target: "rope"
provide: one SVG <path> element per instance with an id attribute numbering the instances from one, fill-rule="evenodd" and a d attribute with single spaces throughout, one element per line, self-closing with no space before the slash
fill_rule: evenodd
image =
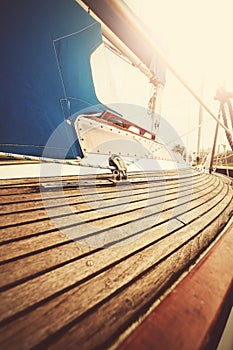
<path id="1" fill-rule="evenodd" d="M 43 149 L 45 148 L 45 146 L 43 145 L 26 144 L 11 143 L 0 143 L 0 146 L 4 146 L 5 148 L 5 146 L 9 147 L 7 146 L 20 147 L 31 147 Z M 46 144 L 46 148 L 60 150 L 65 150 L 67 149 L 63 147 L 49 146 L 48 147 Z"/>
<path id="2" fill-rule="evenodd" d="M 233 128 L 233 111 L 232 104 L 230 100 L 228 100 L 227 103 L 230 115 L 231 127 L 232 130 Z M 229 127 L 230 129 L 230 126 Z"/>
<path id="3" fill-rule="evenodd" d="M 115 170 L 115 167 L 109 166 L 105 166 L 97 164 L 95 165 L 87 163 L 81 163 L 81 158 L 77 158 L 77 160 L 69 160 L 57 159 L 42 157 L 33 156 L 27 155 L 23 155 L 5 152 L 0 152 L 0 157 L 5 158 L 15 159 L 22 160 L 26 160 L 42 162 L 47 163 L 54 163 L 70 165 L 85 167 L 96 168 L 111 170 Z"/>
<path id="4" fill-rule="evenodd" d="M 227 92 L 224 87 L 219 87 L 216 92 L 216 94 L 215 99 L 219 101 L 220 103 L 220 110 L 222 115 L 223 121 L 224 126 L 225 124 L 225 131 L 227 139 L 232 150 L 233 150 L 233 142 L 232 133 L 227 131 L 228 130 L 233 128 L 233 112 L 232 105 L 230 99 L 233 98 L 233 93 L 231 92 Z M 230 120 L 229 126 L 228 123 L 227 113 L 226 110 L 228 106 L 229 122 Z"/>

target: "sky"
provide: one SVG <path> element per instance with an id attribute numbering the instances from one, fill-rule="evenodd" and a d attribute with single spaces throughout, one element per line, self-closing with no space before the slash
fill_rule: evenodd
<path id="1" fill-rule="evenodd" d="M 232 23 L 233 7 L 233 0 L 129 0 L 124 0 L 156 35 L 166 48 L 168 60 L 193 89 L 200 95 L 201 85 L 204 84 L 202 95 L 205 102 L 217 117 L 218 103 L 214 98 L 216 90 L 220 85 L 224 85 L 228 91 L 233 91 L 233 47 L 231 43 L 233 39 Z M 199 105 L 168 70 L 166 84 L 164 88 L 161 115 L 175 127 L 183 142 L 189 150 L 196 150 Z M 116 70 L 117 65 L 114 58 L 110 58 L 105 66 L 106 70 L 113 81 L 121 78 L 120 88 L 109 86 L 108 91 L 114 94 L 114 99 L 109 97 L 109 101 L 118 100 L 122 102 L 137 103 L 144 106 L 148 104 L 151 89 L 146 78 L 128 68 Z M 203 112 L 203 123 L 201 143 L 201 147 L 205 149 L 211 147 L 213 142 L 215 123 L 207 113 Z M 219 131 L 219 143 L 223 144 L 227 143 L 224 132 Z"/>
<path id="2" fill-rule="evenodd" d="M 218 103 L 214 98 L 216 90 L 219 85 L 224 85 L 229 91 L 233 91 L 233 48 L 232 44 L 233 36 L 232 24 L 233 4 L 232 0 L 128 0 L 127 3 L 134 9 L 137 14 L 156 34 L 168 51 L 168 58 L 174 67 L 197 93 L 200 94 L 201 86 L 203 81 L 203 99 L 217 115 L 218 107 Z M 167 83 L 165 87 L 162 112 L 170 121 L 175 123 L 180 133 L 183 134 L 197 126 L 198 120 L 199 105 L 193 99 L 168 72 L 167 75 Z M 204 113 L 204 120 L 202 140 L 202 145 L 204 148 L 211 146 L 213 138 L 212 130 L 216 127 L 208 114 Z M 184 141 L 187 146 L 194 147 L 193 142 L 196 138 L 194 133 L 190 133 Z M 219 141 L 226 143 L 224 132 L 220 132 Z"/>

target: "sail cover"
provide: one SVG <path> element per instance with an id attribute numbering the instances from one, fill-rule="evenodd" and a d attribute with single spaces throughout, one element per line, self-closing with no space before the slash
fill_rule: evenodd
<path id="1" fill-rule="evenodd" d="M 144 39 L 141 33 L 143 32 L 149 38 L 157 44 L 164 50 L 161 43 L 153 32 L 133 13 L 123 0 L 82 0 L 98 17 L 132 52 L 153 72 L 160 82 L 164 85 L 166 77 L 166 67 L 158 55 L 155 55 L 153 48 Z M 120 7 L 123 12 L 123 14 L 119 9 Z M 131 23 L 129 20 L 130 17 Z"/>
<path id="2" fill-rule="evenodd" d="M 78 140 L 76 140 L 72 125 L 65 122 L 71 115 L 88 106 L 99 104 L 94 90 L 89 57 L 102 41 L 100 24 L 96 21 L 77 4 L 75 0 L 2 0 L 1 4 L 0 19 L 1 32 L 0 43 L 1 50 L 0 65 L 0 83 L 1 87 L 0 102 L 1 123 L 0 128 L 0 147 L 1 151 L 40 156 L 64 158 L 73 158 L 77 156 L 82 156 Z M 46 144 L 53 131 L 57 129 L 56 142 L 45 149 L 47 154 L 43 153 Z"/>

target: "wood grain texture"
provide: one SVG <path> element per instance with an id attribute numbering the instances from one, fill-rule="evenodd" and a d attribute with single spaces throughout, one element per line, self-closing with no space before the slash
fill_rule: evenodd
<path id="1" fill-rule="evenodd" d="M 63 183 L 69 181 L 72 185 L 65 188 L 53 187 L 48 189 L 40 187 L 39 179 L 27 179 L 22 183 L 20 179 L 4 180 L 0 185 L 0 215 L 1 219 L 0 254 L 0 338 L 3 348 L 16 349 L 20 343 L 22 349 L 38 348 L 77 349 L 105 348 L 115 342 L 121 333 L 142 315 L 150 306 L 197 258 L 215 238 L 232 213 L 232 189 L 230 183 L 226 178 L 187 170 L 182 176 L 176 172 L 139 174 L 131 174 L 130 178 L 144 177 L 145 181 L 134 183 L 127 182 L 118 186 L 86 186 L 72 187 L 77 181 L 77 177 L 69 177 L 62 179 Z M 51 183 L 61 182 L 59 178 L 41 179 Z M 93 182 L 95 178 L 91 176 L 80 180 Z"/>
<path id="2" fill-rule="evenodd" d="M 216 348 L 230 311 L 233 306 L 233 278 L 232 274 L 233 266 L 232 252 L 233 248 L 233 223 L 213 248 L 195 267 L 161 304 L 144 320 L 138 328 L 119 345 L 118 350 L 143 349 L 157 349 L 161 348 L 165 350 L 176 349 L 184 350 L 207 349 L 211 350 Z"/>

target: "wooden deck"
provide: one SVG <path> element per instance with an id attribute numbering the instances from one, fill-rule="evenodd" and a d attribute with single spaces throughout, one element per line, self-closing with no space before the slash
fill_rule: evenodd
<path id="1" fill-rule="evenodd" d="M 131 350 L 138 349 L 142 350 L 153 349 L 161 349 L 166 350 L 175 349 L 192 350 L 196 349 L 213 350 L 217 348 L 230 313 L 233 308 L 233 261 L 232 257 L 233 245 L 233 221 L 232 219 L 230 225 L 226 228 L 217 242 L 208 252 L 192 269 L 174 289 L 161 302 L 124 340 L 117 349 L 120 350 Z M 226 339 L 222 344 L 221 349 L 226 350 L 232 350 L 232 341 Z M 230 331 L 228 337 L 232 340 L 232 329 L 233 323 L 229 324 Z"/>
<path id="2" fill-rule="evenodd" d="M 213 242 L 232 213 L 232 188 L 229 180 L 221 176 L 205 174 L 187 170 L 181 175 L 175 172 L 145 174 L 140 181 L 130 182 L 115 186 L 103 176 L 98 178 L 97 186 L 93 176 L 85 177 L 67 177 L 61 180 L 66 182 L 66 187 L 62 189 L 60 178 L 49 179 L 2 180 L 0 186 L 1 215 L 0 258 L 0 341 L 3 349 L 28 349 L 32 348 L 45 349 L 104 349 L 118 343 L 129 327 L 143 317 L 151 306 L 161 297 Z M 139 174 L 130 174 L 130 179 L 139 179 Z"/>

